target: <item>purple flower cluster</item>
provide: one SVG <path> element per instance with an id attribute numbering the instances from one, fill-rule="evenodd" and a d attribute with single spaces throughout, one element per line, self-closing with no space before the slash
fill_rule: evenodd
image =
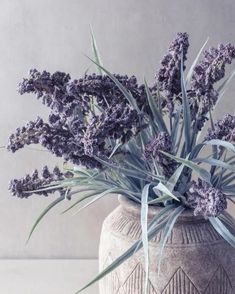
<path id="1" fill-rule="evenodd" d="M 205 140 L 209 140 L 216 139 L 227 141 L 232 143 L 235 142 L 235 117 L 234 115 L 226 114 L 223 118 L 217 121 L 214 126 L 214 129 L 208 129 L 208 132 L 205 138 Z"/>
<path id="2" fill-rule="evenodd" d="M 221 44 L 216 48 L 212 47 L 207 51 L 204 52 L 204 57 L 202 61 L 195 67 L 192 77 L 191 84 L 190 97 L 192 97 L 192 115 L 196 125 L 196 129 L 200 130 L 203 126 L 206 120 L 206 116 L 215 104 L 218 98 L 219 92 L 214 88 L 214 84 L 222 79 L 225 75 L 225 65 L 230 64 L 235 57 L 235 47 L 229 43 L 230 44 L 225 45 Z"/>
<path id="3" fill-rule="evenodd" d="M 137 111 L 130 108 L 130 106 L 124 103 L 120 103 L 108 108 L 99 116 L 93 116 L 90 123 L 87 127 L 82 140 L 84 144 L 84 150 L 85 154 L 91 157 L 95 155 L 107 155 L 112 150 L 106 150 L 105 145 L 106 139 L 119 139 L 123 143 L 127 142 L 131 137 L 139 132 L 141 128 L 141 118 Z"/>
<path id="4" fill-rule="evenodd" d="M 207 183 L 203 181 L 202 182 L 200 179 L 198 183 L 194 182 L 193 181 L 188 194 L 188 202 L 194 209 L 194 215 L 201 215 L 205 217 L 206 218 L 211 217 L 215 217 L 217 216 L 227 208 L 227 204 L 226 195 L 222 193 L 222 191 L 216 188 L 212 187 Z"/>
<path id="5" fill-rule="evenodd" d="M 171 152 L 172 144 L 170 137 L 166 132 L 160 132 L 154 139 L 145 146 L 145 151 L 144 155 L 146 159 L 151 160 L 151 158 L 154 158 L 158 164 L 159 164 L 162 169 L 164 175 L 168 178 L 172 175 L 176 167 L 177 166 L 176 161 L 174 161 L 165 155 L 160 151 L 163 151 L 169 153 Z"/>
<path id="6" fill-rule="evenodd" d="M 57 156 L 78 165 L 83 165 L 89 168 L 101 168 L 100 163 L 94 159 L 94 155 L 107 156 L 110 154 L 112 148 L 107 141 L 111 139 L 119 139 L 123 142 L 127 141 L 141 129 L 141 125 L 142 115 L 137 113 L 136 110 L 132 109 L 127 100 L 112 80 L 108 76 L 86 75 L 84 78 L 71 82 L 68 74 L 58 72 L 51 74 L 45 71 L 41 73 L 36 70 L 31 70 L 28 79 L 24 79 L 19 88 L 20 94 L 29 93 L 34 93 L 44 104 L 52 109 L 47 124 L 40 117 L 34 122 L 30 122 L 21 128 L 18 128 L 15 133 L 10 136 L 7 149 L 14 152 L 26 145 L 39 143 Z M 135 99 L 140 108 L 145 108 L 144 104 L 147 100 L 143 86 L 138 86 L 135 76 L 130 77 L 117 75 L 116 77 L 130 92 Z M 93 108 L 98 104 L 102 111 Z"/>
<path id="7" fill-rule="evenodd" d="M 176 37 L 171 44 L 168 50 L 168 52 L 163 58 L 161 62 L 162 67 L 161 67 L 156 76 L 156 79 L 159 89 L 164 92 L 166 100 L 163 100 L 167 107 L 170 113 L 172 113 L 174 108 L 174 99 L 181 91 L 181 65 L 182 53 L 183 55 L 183 61 L 185 62 L 187 58 L 187 52 L 189 47 L 188 34 L 186 33 L 178 33 Z M 185 65 L 184 68 L 185 70 Z"/>
<path id="8" fill-rule="evenodd" d="M 121 103 L 127 104 L 127 101 L 120 90 L 114 82 L 109 77 L 105 75 L 101 76 L 102 75 L 91 74 L 93 75 L 85 75 L 84 77 L 69 83 L 67 87 L 68 93 L 74 97 L 78 99 L 83 99 L 86 101 L 94 100 L 97 102 L 98 106 L 104 109 L 108 108 L 113 105 Z M 137 80 L 135 76 L 128 77 L 127 75 L 121 76 L 123 75 L 114 74 L 114 76 L 132 95 L 136 101 L 140 109 L 145 108 L 147 102 L 145 89 L 144 85 L 138 85 Z"/>
<path id="9" fill-rule="evenodd" d="M 65 179 L 73 177 L 73 174 L 70 172 L 62 173 L 58 167 L 54 168 L 53 172 L 50 172 L 47 166 L 44 166 L 41 176 L 39 176 L 38 170 L 34 170 L 32 174 L 31 175 L 27 174 L 24 178 L 11 180 L 11 181 L 9 185 L 9 189 L 14 197 L 15 196 L 16 196 L 20 198 L 27 198 L 32 195 L 34 194 L 48 196 L 48 195 L 57 191 L 62 195 L 65 195 L 66 190 L 64 188 L 60 187 L 53 187 L 53 186 L 48 190 L 41 191 L 37 191 L 48 185 L 55 183 L 55 186 L 57 181 L 65 180 Z"/>

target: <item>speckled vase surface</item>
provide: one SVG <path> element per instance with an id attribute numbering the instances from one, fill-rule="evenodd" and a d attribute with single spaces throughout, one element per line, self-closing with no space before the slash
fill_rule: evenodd
<path id="1" fill-rule="evenodd" d="M 149 274 L 149 294 L 235 294 L 235 251 L 214 229 L 208 221 L 200 217 L 193 217 L 191 210 L 183 212 L 178 219 L 170 236 L 167 241 L 162 259 L 160 273 L 158 276 L 157 267 L 161 234 L 159 234 L 149 242 L 149 255 L 150 259 Z M 100 270 L 102 270 L 123 253 L 141 236 L 140 209 L 139 205 L 123 197 L 120 197 L 120 204 L 105 220 L 103 224 L 100 243 L 99 262 Z M 144 267 L 144 259 L 143 248 L 133 256 L 127 260 L 120 266 L 100 281 L 100 294 L 143 294 L 145 274 Z M 160 208 L 149 208 L 149 220 L 157 213 Z"/>

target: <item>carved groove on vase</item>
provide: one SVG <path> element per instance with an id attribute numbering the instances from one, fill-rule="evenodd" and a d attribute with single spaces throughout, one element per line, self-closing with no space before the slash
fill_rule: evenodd
<path id="1" fill-rule="evenodd" d="M 107 294 L 114 293 L 112 294 L 117 294 L 120 287 L 120 282 L 117 274 L 116 271 L 112 271 L 112 272 L 108 274 L 108 275 L 104 277 L 102 282 L 104 286 L 104 287 L 103 288 L 105 292 L 103 292 L 101 293 Z M 110 265 L 113 261 L 111 254 L 109 254 L 103 266 L 103 269 Z M 107 287 L 104 285 L 108 285 L 108 287 Z"/>
<path id="2" fill-rule="evenodd" d="M 224 268 L 220 265 L 212 277 L 205 291 L 205 294 L 213 294 L 217 293 L 224 294 L 234 294 L 234 293 L 231 282 Z"/>
<path id="3" fill-rule="evenodd" d="M 182 269 L 180 266 L 173 275 L 168 283 L 165 287 L 161 294 L 200 294 L 200 293 L 197 289 L 193 283 L 187 275 Z"/>
<path id="4" fill-rule="evenodd" d="M 222 238 L 209 223 L 200 223 L 186 224 L 182 224 L 176 225 L 175 230 L 173 230 L 167 240 L 166 245 L 184 245 L 200 243 L 200 244 L 214 242 L 218 241 L 223 240 Z M 111 228 L 111 230 L 131 239 L 139 239 L 141 236 L 141 225 L 138 219 L 134 220 L 120 212 L 112 216 L 108 224 Z M 158 233 L 149 243 L 159 243 L 161 238 L 161 233 Z"/>
<path id="5" fill-rule="evenodd" d="M 125 290 L 123 291 L 118 292 L 118 294 L 135 294 L 142 293 L 144 292 L 145 278 L 146 273 L 145 272 L 143 269 L 141 264 L 139 262 L 127 278 L 123 284 L 121 289 Z M 149 284 L 148 294 L 157 294 L 157 293 L 152 284 L 150 280 L 148 286 Z"/>

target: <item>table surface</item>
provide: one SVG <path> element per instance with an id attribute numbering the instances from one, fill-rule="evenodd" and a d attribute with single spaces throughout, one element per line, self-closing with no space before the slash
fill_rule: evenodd
<path id="1" fill-rule="evenodd" d="M 98 264 L 97 260 L 82 260 L 77 260 L 0 260 L 0 293 L 3 294 L 75 294 L 76 291 L 98 273 Z M 86 294 L 98 294 L 98 286 L 97 283 L 82 293 Z"/>

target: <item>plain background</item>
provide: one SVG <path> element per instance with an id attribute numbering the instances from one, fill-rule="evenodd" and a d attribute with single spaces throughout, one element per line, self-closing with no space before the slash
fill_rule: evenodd
<path id="1" fill-rule="evenodd" d="M 95 0 L 91 1 L 79 0 L 43 0 L 39 1 L 31 0 L 0 0 L 0 88 L 1 92 L 0 105 L 0 122 L 1 128 L 0 145 L 4 145 L 10 133 L 30 120 L 36 119 L 37 115 L 44 116 L 48 113 L 46 108 L 32 95 L 19 96 L 16 91 L 17 84 L 26 76 L 30 68 L 45 69 L 51 72 L 58 70 L 70 73 L 73 78 L 81 77 L 90 64 L 85 54 L 92 56 L 90 44 L 89 25 L 92 24 L 105 66 L 112 72 L 119 73 L 136 74 L 140 81 L 145 76 L 149 82 L 153 82 L 153 78 L 161 58 L 177 31 L 187 31 L 190 35 L 190 46 L 189 61 L 194 57 L 209 35 L 209 44 L 216 45 L 220 42 L 230 42 L 235 43 L 235 0 L 174 0 L 124 0 L 117 1 L 111 0 Z M 74 216 L 75 210 L 71 213 L 66 215 L 59 214 L 68 203 L 64 203 L 47 216 L 40 225 L 27 246 L 25 244 L 28 233 L 34 221 L 39 214 L 55 197 L 47 198 L 34 196 L 27 200 L 18 199 L 11 197 L 7 189 L 8 183 L 11 178 L 20 177 L 36 168 L 40 168 L 47 163 L 51 167 L 57 164 L 61 165 L 62 161 L 45 152 L 27 149 L 13 154 L 1 149 L 0 153 L 1 161 L 0 185 L 1 189 L 0 206 L 0 258 L 96 258 L 98 253 L 98 244 L 101 225 L 103 219 L 113 208 L 116 204 L 115 199 L 105 199 L 79 214 Z M 235 80 L 216 110 L 216 118 L 226 112 L 234 113 L 234 100 Z M 91 67 L 90 72 L 96 69 Z"/>

